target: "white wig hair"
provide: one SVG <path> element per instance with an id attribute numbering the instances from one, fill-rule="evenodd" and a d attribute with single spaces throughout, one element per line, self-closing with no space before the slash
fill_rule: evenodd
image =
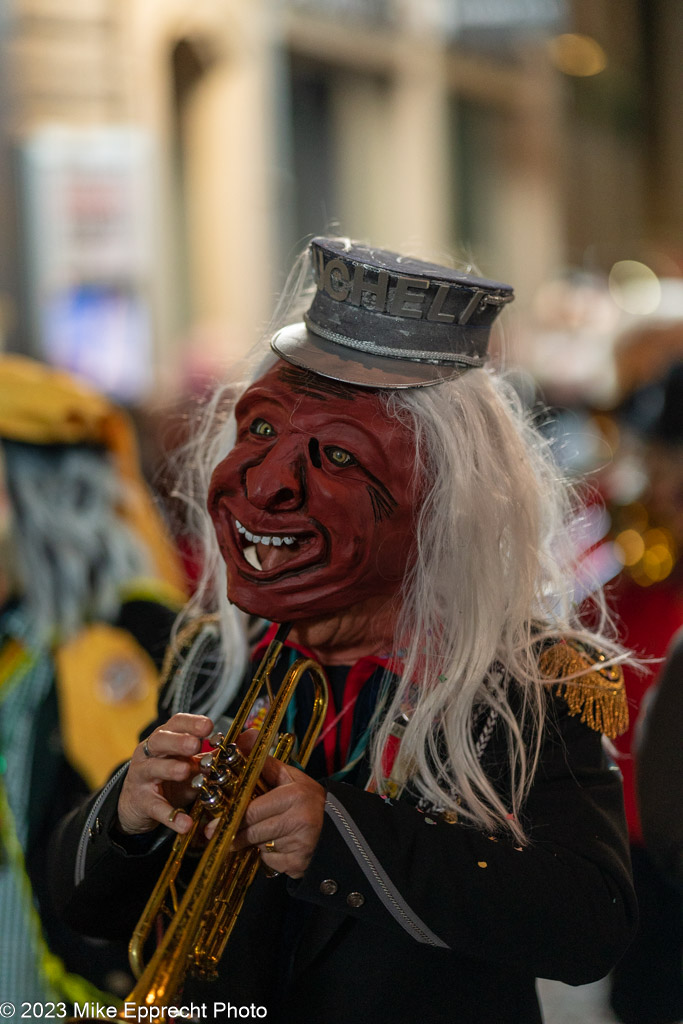
<path id="1" fill-rule="evenodd" d="M 403 675 L 374 735 L 374 777 L 382 778 L 382 754 L 394 722 L 407 708 L 409 721 L 399 750 L 403 773 L 426 800 L 490 830 L 509 830 L 523 842 L 522 807 L 538 761 L 548 682 L 539 669 L 539 644 L 574 637 L 606 652 L 608 661 L 625 659 L 625 652 L 615 640 L 600 587 L 595 584 L 590 598 L 592 629 L 586 628 L 574 596 L 586 586 L 585 576 L 578 588 L 576 541 L 583 511 L 579 496 L 563 476 L 544 437 L 531 422 L 516 393 L 501 374 L 485 369 L 472 369 L 447 384 L 385 393 L 386 410 L 410 426 L 416 439 L 416 471 L 428 484 L 417 527 L 417 557 L 404 585 L 396 638 L 405 653 Z M 503 799 L 480 767 L 482 732 L 495 718 L 506 733 L 511 787 Z M 508 698 L 511 679 L 518 685 L 521 708 L 513 711 Z"/>
<path id="2" fill-rule="evenodd" d="M 42 446 L 8 441 L 3 443 L 8 489 L 12 506 L 12 533 L 16 546 L 18 581 L 22 597 L 33 617 L 39 636 L 47 642 L 65 639 L 74 634 L 85 622 L 95 620 L 115 621 L 120 608 L 123 588 L 134 578 L 149 574 L 150 564 L 141 541 L 119 515 L 124 484 L 106 452 L 86 446 Z"/>
<path id="3" fill-rule="evenodd" d="M 431 386 L 379 392 L 387 413 L 410 427 L 416 442 L 415 480 L 428 481 L 418 520 L 416 557 L 402 588 L 393 650 L 403 658 L 403 675 L 376 717 L 372 743 L 373 778 L 381 784 L 383 753 L 394 722 L 405 711 L 409 720 L 400 746 L 399 763 L 412 788 L 432 804 L 485 829 L 510 833 L 526 843 L 521 810 L 538 762 L 548 681 L 538 667 L 539 644 L 572 637 L 599 647 L 608 657 L 601 668 L 628 656 L 614 638 L 599 584 L 593 586 L 591 628 L 584 627 L 577 605 L 576 533 L 583 514 L 579 497 L 562 474 L 546 441 L 501 373 L 487 369 L 469 369 L 454 380 Z M 226 661 L 221 684 L 201 710 L 208 715 L 220 713 L 237 688 L 249 661 L 245 617 L 227 602 L 225 570 L 205 505 L 211 471 L 233 446 L 235 429 L 231 409 L 242 390 L 276 361 L 263 344 L 257 349 L 247 381 L 218 390 L 210 402 L 189 453 L 195 482 L 186 487 L 205 549 L 205 573 L 185 615 L 219 609 Z M 496 721 L 506 732 L 511 786 L 505 795 L 497 792 L 481 765 L 482 733 Z M 518 686 L 520 709 L 509 704 L 511 679 Z M 295 304 L 274 326 L 297 319 Z"/>

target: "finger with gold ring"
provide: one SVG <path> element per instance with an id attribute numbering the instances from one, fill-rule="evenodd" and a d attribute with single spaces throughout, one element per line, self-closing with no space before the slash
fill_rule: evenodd
<path id="1" fill-rule="evenodd" d="M 265 843 L 264 847 L 269 853 L 273 853 L 276 849 L 274 839 Z"/>
<path id="2" fill-rule="evenodd" d="M 151 758 L 155 756 L 151 751 L 148 743 L 148 739 L 146 739 L 143 744 L 143 752 L 146 758 Z"/>

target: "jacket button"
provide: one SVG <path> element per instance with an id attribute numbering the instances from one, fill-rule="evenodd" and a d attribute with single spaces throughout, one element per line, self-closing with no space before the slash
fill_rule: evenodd
<path id="1" fill-rule="evenodd" d="M 346 901 L 349 906 L 353 908 L 358 908 L 362 906 L 365 901 L 365 897 L 361 893 L 357 892 L 352 892 L 347 896 Z"/>
<path id="2" fill-rule="evenodd" d="M 330 879 L 325 879 L 320 885 L 320 892 L 324 895 L 333 895 L 337 892 L 338 888 L 338 884 L 334 880 Z"/>

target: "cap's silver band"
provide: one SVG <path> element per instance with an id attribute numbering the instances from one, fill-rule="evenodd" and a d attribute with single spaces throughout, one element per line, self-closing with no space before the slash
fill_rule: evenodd
<path id="1" fill-rule="evenodd" d="M 384 346 L 365 341 L 353 339 L 322 327 L 311 320 L 308 315 L 304 313 L 304 320 L 308 329 L 326 340 L 334 342 L 344 347 L 366 352 L 373 355 L 384 356 L 397 360 L 403 359 L 418 362 L 439 365 L 446 363 L 476 367 L 483 366 L 486 362 L 485 358 L 454 353 L 438 353 L 438 359 L 433 351 L 425 350 L 407 350 L 389 346 Z"/>

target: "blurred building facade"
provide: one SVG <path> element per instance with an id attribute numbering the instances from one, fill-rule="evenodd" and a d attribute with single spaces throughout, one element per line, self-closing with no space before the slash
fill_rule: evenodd
<path id="1" fill-rule="evenodd" d="M 547 279 L 569 265 L 608 270 L 615 260 L 646 258 L 675 262 L 683 230 L 683 139 L 673 126 L 681 123 L 681 5 L 676 0 L 369 0 L 0 0 L 0 229 L 10 242 L 0 258 L 0 334 L 9 346 L 80 370 L 123 399 L 141 397 L 196 353 L 227 364 L 246 351 L 267 322 L 286 269 L 311 234 L 334 231 L 430 257 L 453 256 L 516 286 L 522 316 Z M 591 67 L 584 39 L 594 40 L 605 62 Z"/>

